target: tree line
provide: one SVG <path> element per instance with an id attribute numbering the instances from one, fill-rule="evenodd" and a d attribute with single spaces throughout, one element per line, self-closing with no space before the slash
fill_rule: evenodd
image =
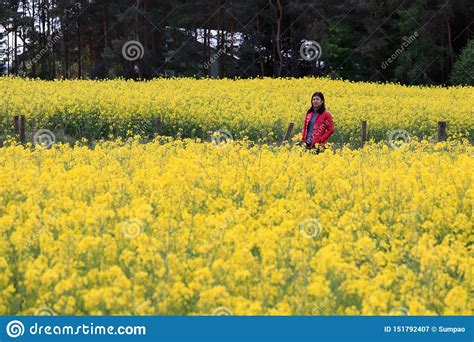
<path id="1" fill-rule="evenodd" d="M 196 1 L 174 0 L 79 0 L 0 0 L 0 69 L 3 74 L 53 79 L 58 78 L 88 78 L 97 79 L 121 77 L 146 79 L 165 76 L 212 77 L 301 77 L 311 75 L 364 81 L 397 82 L 404 84 L 473 84 L 472 53 L 467 51 L 473 32 L 474 3 L 470 0 L 242 0 L 206 0 Z"/>

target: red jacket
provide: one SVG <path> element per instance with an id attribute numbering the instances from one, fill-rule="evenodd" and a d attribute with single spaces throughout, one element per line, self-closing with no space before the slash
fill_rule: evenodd
<path id="1" fill-rule="evenodd" d="M 334 125 L 331 113 L 326 110 L 323 113 L 319 114 L 316 120 L 313 128 L 313 132 L 311 146 L 312 148 L 316 144 L 324 144 L 334 132 Z M 302 138 L 303 142 L 306 142 L 308 126 L 313 115 L 313 111 L 311 110 L 306 113 L 302 134 Z"/>

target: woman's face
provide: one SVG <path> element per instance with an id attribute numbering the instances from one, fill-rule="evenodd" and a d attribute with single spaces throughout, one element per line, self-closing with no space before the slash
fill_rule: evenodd
<path id="1" fill-rule="evenodd" d="M 312 103 L 314 108 L 319 108 L 322 104 L 323 103 L 322 99 L 318 96 L 314 96 L 312 99 Z"/>

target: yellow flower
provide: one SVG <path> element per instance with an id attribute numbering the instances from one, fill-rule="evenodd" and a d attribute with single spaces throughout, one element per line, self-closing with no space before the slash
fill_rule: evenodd
<path id="1" fill-rule="evenodd" d="M 472 288 L 472 213 L 474 194 L 472 147 L 466 143 L 452 141 L 435 151 L 431 143 L 412 142 L 403 152 L 375 144 L 369 144 L 362 150 L 343 149 L 315 156 L 282 146 L 261 145 L 250 147 L 241 141 L 222 148 L 214 143 L 159 139 L 147 144 L 118 140 L 99 143 L 94 150 L 81 146 L 42 150 L 11 146 L 0 148 L 0 315 L 30 314 L 46 304 L 58 314 L 77 315 L 211 315 L 215 311 L 237 315 L 385 315 L 403 308 L 413 315 L 470 315 L 474 310 L 468 293 Z M 148 96 L 145 85 L 131 83 L 131 89 L 140 88 Z M 113 103 L 107 97 L 102 105 L 113 110 Z M 122 114 L 134 107 L 122 102 Z M 80 105 L 92 106 L 91 100 L 81 99 Z M 221 120 L 210 112 L 208 120 Z M 140 99 L 131 98 L 133 105 L 139 105 Z M 144 105 L 139 109 L 152 115 Z M 244 89 L 244 96 L 254 97 Z"/>

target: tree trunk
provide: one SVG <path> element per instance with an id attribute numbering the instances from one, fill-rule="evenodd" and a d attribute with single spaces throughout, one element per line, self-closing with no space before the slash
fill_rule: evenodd
<path id="1" fill-rule="evenodd" d="M 41 4 L 42 4 L 41 9 L 41 27 L 42 33 L 41 37 L 42 37 L 40 45 L 42 49 L 47 47 L 46 46 L 46 36 L 45 38 L 46 32 L 46 23 L 45 4 L 45 0 L 43 0 Z M 44 75 L 47 71 L 47 56 L 42 56 L 41 59 L 42 72 Z"/>
<path id="2" fill-rule="evenodd" d="M 69 59 L 68 40 L 68 31 L 67 27 L 68 23 L 68 16 L 66 13 L 66 21 L 64 30 L 63 35 L 64 46 L 65 66 L 65 71 L 64 78 L 65 76 L 68 80 L 70 76 L 69 63 Z"/>
<path id="3" fill-rule="evenodd" d="M 283 10 L 281 2 L 281 0 L 277 0 L 278 7 L 277 16 L 277 26 L 276 43 L 277 53 L 279 61 L 278 60 L 277 77 L 280 77 L 281 75 L 283 64 L 283 58 L 281 48 L 281 34 L 282 28 Z"/>
<path id="4" fill-rule="evenodd" d="M 453 52 L 454 54 L 452 43 L 452 37 L 451 26 L 450 22 L 449 17 L 446 17 L 447 31 L 447 39 L 449 50 L 449 69 L 450 71 L 453 65 Z"/>
<path id="5" fill-rule="evenodd" d="M 8 27 L 6 27 L 7 46 L 6 55 L 7 53 L 7 76 L 10 76 L 11 67 L 10 56 L 10 40 Z"/>
<path id="6" fill-rule="evenodd" d="M 15 24 L 14 33 L 14 74 L 17 75 L 18 75 L 18 40 L 17 27 Z"/>
<path id="7" fill-rule="evenodd" d="M 206 29 L 208 30 L 208 35 L 207 33 L 208 38 L 207 47 L 207 59 L 209 62 L 210 64 L 211 54 L 211 31 L 210 29 Z M 211 76 L 211 67 L 209 67 L 208 70 L 208 76 Z"/>
<path id="8" fill-rule="evenodd" d="M 78 61 L 78 78 L 81 79 L 82 77 L 82 58 L 81 39 L 81 29 L 80 18 L 77 18 L 77 37 L 78 55 L 77 59 Z"/>
<path id="9" fill-rule="evenodd" d="M 91 32 L 89 36 L 89 41 L 88 39 L 89 44 L 90 62 L 90 74 L 92 77 L 94 72 L 95 58 L 95 51 L 96 45 L 94 40 L 92 39 L 93 33 Z"/>
<path id="10" fill-rule="evenodd" d="M 49 42 L 49 39 L 52 39 L 51 34 L 52 29 L 51 28 L 51 20 L 49 3 L 47 0 L 46 4 L 47 8 L 46 9 L 46 35 L 47 39 L 46 40 L 46 44 L 50 43 Z M 52 70 L 53 68 L 52 62 L 52 58 L 49 57 L 49 53 L 47 53 L 46 56 L 47 62 L 46 60 L 48 78 L 50 79 L 50 80 L 54 78 Z M 49 45 L 48 47 L 48 52 L 52 53 L 53 48 L 52 47 L 50 51 L 49 49 Z"/>
<path id="11" fill-rule="evenodd" d="M 220 56 L 223 55 L 224 43 L 222 27 L 222 15 L 221 4 L 221 0 L 219 0 L 218 3 L 219 12 L 217 16 L 217 43 L 216 47 L 218 52 L 219 57 Z M 223 78 L 223 65 L 222 61 L 218 56 L 219 60 L 217 61 L 218 69 L 218 78 Z"/>
<path id="12" fill-rule="evenodd" d="M 265 75 L 264 62 L 263 58 L 262 53 L 263 52 L 259 51 L 259 58 L 258 56 L 260 63 L 261 77 L 263 78 Z M 260 17 L 258 14 L 256 18 L 257 32 L 259 33 L 259 37 L 261 35 L 260 22 Z"/>

